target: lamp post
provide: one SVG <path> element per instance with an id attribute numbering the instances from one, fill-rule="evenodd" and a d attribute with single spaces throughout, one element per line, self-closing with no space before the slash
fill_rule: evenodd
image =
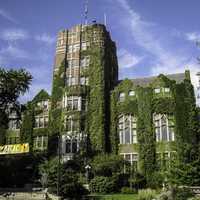
<path id="1" fill-rule="evenodd" d="M 60 135 L 58 135 L 58 162 L 57 175 L 57 179 L 58 177 L 57 182 L 57 195 L 58 197 L 60 193 L 60 189 L 59 191 L 60 187 L 60 163 L 61 165 L 60 161 L 61 157 L 60 144 Z"/>
<path id="2" fill-rule="evenodd" d="M 86 172 L 85 176 L 86 174 L 86 179 L 88 185 L 89 182 L 89 172 L 91 168 L 91 166 L 87 164 L 85 167 Z"/>

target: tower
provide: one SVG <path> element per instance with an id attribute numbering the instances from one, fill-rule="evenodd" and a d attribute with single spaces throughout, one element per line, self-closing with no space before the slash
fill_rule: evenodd
<path id="1" fill-rule="evenodd" d="M 109 139 L 110 101 L 110 92 L 117 83 L 118 77 L 118 68 L 115 43 L 111 40 L 110 35 L 105 26 L 97 23 L 90 25 L 78 25 L 68 30 L 59 31 L 58 35 L 56 49 L 52 95 L 52 111 L 51 122 L 54 128 L 54 132 L 59 132 L 62 136 L 62 151 L 66 159 L 70 159 L 77 151 L 80 151 L 82 146 L 87 143 L 90 143 L 93 151 L 109 151 Z M 56 116 L 60 119 L 56 119 L 53 114 L 57 110 L 59 114 Z M 57 123 L 61 120 L 60 124 Z"/>

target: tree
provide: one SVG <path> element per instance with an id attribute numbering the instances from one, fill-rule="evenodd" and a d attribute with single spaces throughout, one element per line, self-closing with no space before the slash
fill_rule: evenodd
<path id="1" fill-rule="evenodd" d="M 13 108 L 17 111 L 19 111 L 19 102 L 17 101 L 20 95 L 23 95 L 29 88 L 32 78 L 31 74 L 23 69 L 16 70 L 10 69 L 11 70 L 6 70 L 2 68 L 0 68 L 0 138 L 2 141 L 8 124 L 8 109 L 11 104 Z"/>
<path id="2" fill-rule="evenodd" d="M 60 165 L 60 173 L 61 175 L 60 180 L 59 195 L 64 196 L 62 197 L 75 198 L 80 199 L 81 196 L 87 193 L 87 192 L 80 182 L 79 183 L 80 169 L 79 162 L 74 160 L 70 160 Z M 48 160 L 47 160 L 40 165 L 39 169 L 42 181 L 44 175 L 44 173 L 47 178 L 47 181 L 48 191 L 55 194 L 57 193 L 58 175 L 58 159 L 56 156 L 55 158 Z"/>

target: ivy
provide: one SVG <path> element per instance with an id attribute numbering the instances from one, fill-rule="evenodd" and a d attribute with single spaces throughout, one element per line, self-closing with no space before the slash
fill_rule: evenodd
<path id="1" fill-rule="evenodd" d="M 59 134 L 60 133 L 61 119 L 62 110 L 61 107 L 63 93 L 65 73 L 65 61 L 63 61 L 60 66 L 58 72 L 55 72 L 53 82 L 52 92 L 51 101 L 51 109 L 49 115 L 49 132 L 50 136 Z"/>
<path id="2" fill-rule="evenodd" d="M 33 131 L 33 136 L 48 136 L 48 128 L 35 128 Z"/>
<path id="3" fill-rule="evenodd" d="M 139 153 L 139 169 L 146 178 L 148 184 L 151 184 L 151 180 L 154 175 L 156 169 L 156 150 L 161 153 L 168 151 L 177 151 L 176 159 L 178 159 L 180 163 L 187 163 L 193 160 L 195 160 L 197 155 L 199 142 L 199 129 L 198 114 L 195 103 L 194 91 L 190 80 L 186 78 L 182 83 L 177 83 L 173 80 L 171 80 L 163 75 L 159 75 L 148 87 L 143 88 L 139 86 L 135 86 L 131 80 L 127 80 L 121 81 L 119 85 L 114 90 L 111 95 L 111 116 L 110 139 L 112 142 L 112 151 L 116 153 L 123 148 L 122 145 L 118 146 L 119 142 L 118 129 L 118 119 L 121 114 L 127 115 L 130 114 L 137 116 L 137 127 L 138 145 L 131 145 L 131 150 Z M 164 141 L 156 144 L 155 132 L 153 122 L 153 113 L 173 115 L 175 122 L 175 142 L 168 142 Z M 135 91 L 135 96 L 130 98 L 129 94 L 131 90 Z M 125 93 L 125 98 L 121 100 L 119 98 L 120 93 Z M 161 93 L 154 93 L 154 88 L 160 88 Z M 169 92 L 165 92 L 164 88 L 169 88 Z"/>
<path id="4" fill-rule="evenodd" d="M 29 102 L 26 107 L 26 109 L 23 114 L 22 124 L 20 130 L 20 137 L 21 137 L 20 139 L 22 143 L 29 143 L 30 152 L 31 150 L 32 152 L 33 142 L 33 135 L 34 119 L 34 105 L 30 102 Z"/>
<path id="5" fill-rule="evenodd" d="M 192 161 L 196 158 L 198 150 L 198 134 L 197 136 L 199 124 L 198 123 L 198 116 L 195 104 L 195 99 L 193 87 L 189 80 L 185 80 L 183 83 L 177 84 L 175 89 L 176 91 L 175 99 L 176 99 L 175 117 L 176 121 L 176 140 L 178 156 L 180 162 L 187 163 Z"/>
<path id="6" fill-rule="evenodd" d="M 146 178 L 148 183 L 150 182 L 154 172 L 156 164 L 155 155 L 156 151 L 156 147 L 155 134 L 153 131 L 152 122 L 152 108 L 151 104 L 152 100 L 152 89 L 150 88 L 139 88 L 138 91 L 138 115 L 137 132 L 139 148 L 139 168 L 143 175 L 144 174 Z"/>
<path id="7" fill-rule="evenodd" d="M 110 41 L 110 37 L 106 31 L 104 26 L 100 25 L 95 25 L 86 28 L 85 34 L 90 43 L 90 47 L 85 51 L 81 52 L 82 56 L 86 55 L 90 55 L 90 63 L 88 69 L 81 72 L 89 77 L 89 90 L 87 94 L 88 104 L 88 111 L 86 114 L 86 125 L 85 129 L 88 134 L 89 144 L 91 141 L 93 152 L 110 152 L 110 140 L 109 136 L 110 128 L 110 92 L 114 87 L 116 83 L 117 75 L 117 60 L 115 55 L 116 51 L 114 43 Z"/>
<path id="8" fill-rule="evenodd" d="M 39 102 L 44 101 L 50 99 L 50 97 L 48 93 L 44 90 L 43 89 L 33 98 L 32 102 L 35 104 Z"/>

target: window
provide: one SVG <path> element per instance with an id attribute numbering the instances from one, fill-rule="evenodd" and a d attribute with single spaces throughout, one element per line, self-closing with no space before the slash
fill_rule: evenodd
<path id="1" fill-rule="evenodd" d="M 129 94 L 127 95 L 131 96 L 135 96 L 135 91 L 129 91 Z"/>
<path id="2" fill-rule="evenodd" d="M 164 92 L 167 93 L 171 92 L 170 91 L 170 88 L 164 88 Z"/>
<path id="3" fill-rule="evenodd" d="M 79 120 L 77 119 L 73 119 L 71 116 L 67 118 L 66 117 L 65 124 L 66 131 L 70 132 L 74 132 L 79 130 Z"/>
<path id="4" fill-rule="evenodd" d="M 75 82 L 75 78 L 73 76 L 71 79 L 71 85 L 75 85 L 76 83 Z"/>
<path id="5" fill-rule="evenodd" d="M 174 120 L 172 115 L 159 114 L 155 114 L 153 117 L 154 121 L 155 131 L 156 137 L 156 141 L 173 141 L 175 140 L 174 133 Z"/>
<path id="6" fill-rule="evenodd" d="M 40 117 L 36 117 L 35 120 L 35 128 L 44 128 L 48 126 L 48 116 L 42 116 Z"/>
<path id="7" fill-rule="evenodd" d="M 20 123 L 19 119 L 9 119 L 9 121 L 8 125 L 9 129 L 13 130 L 21 128 L 20 127 Z"/>
<path id="8" fill-rule="evenodd" d="M 77 153 L 78 149 L 78 140 L 73 138 L 74 139 L 67 139 L 65 143 L 65 152 L 66 154 L 71 153 Z"/>
<path id="9" fill-rule="evenodd" d="M 44 127 L 47 127 L 48 125 L 48 117 L 44 117 Z"/>
<path id="10" fill-rule="evenodd" d="M 78 85 L 78 78 L 72 77 L 72 75 L 70 75 L 66 77 L 65 82 L 65 83 L 67 86 Z"/>
<path id="11" fill-rule="evenodd" d="M 87 49 L 87 45 L 86 42 L 83 42 L 82 45 L 82 50 L 86 50 Z"/>
<path id="12" fill-rule="evenodd" d="M 19 144 L 20 142 L 20 138 L 18 137 L 6 137 L 6 144 Z"/>
<path id="13" fill-rule="evenodd" d="M 87 76 L 85 79 L 85 85 L 88 85 L 89 83 L 89 78 Z"/>
<path id="14" fill-rule="evenodd" d="M 65 146 L 66 150 L 65 153 L 71 153 L 71 140 L 67 139 L 66 142 L 66 146 L 65 144 L 66 148 Z"/>
<path id="15" fill-rule="evenodd" d="M 68 109 L 66 110 L 79 110 L 80 112 L 81 108 L 81 97 L 75 96 L 64 96 L 63 99 L 63 107 L 66 108 Z"/>
<path id="16" fill-rule="evenodd" d="M 124 160 L 125 160 L 131 163 L 131 165 L 135 164 L 137 167 L 138 158 L 138 154 L 134 152 L 135 153 L 125 153 L 119 154 L 123 156 Z"/>
<path id="17" fill-rule="evenodd" d="M 48 145 L 48 137 L 46 136 L 38 136 L 34 138 L 34 146 L 33 146 L 35 150 L 46 150 Z"/>
<path id="18" fill-rule="evenodd" d="M 125 93 L 120 93 L 119 96 L 119 101 L 122 102 L 125 100 Z"/>
<path id="19" fill-rule="evenodd" d="M 48 108 L 48 101 L 44 101 L 43 104 L 43 108 L 47 110 Z"/>
<path id="20" fill-rule="evenodd" d="M 137 123 L 136 118 L 131 115 L 122 115 L 119 119 L 119 127 L 118 125 L 119 132 L 120 144 L 130 144 L 137 143 L 137 137 L 136 126 L 137 128 L 136 121 Z"/>
<path id="21" fill-rule="evenodd" d="M 78 44 L 74 44 L 76 45 L 69 45 L 68 48 L 68 52 L 70 53 L 79 51 L 80 47 L 80 45 Z"/>
<path id="22" fill-rule="evenodd" d="M 80 66 L 82 67 L 86 67 L 89 66 L 90 62 L 90 56 L 84 56 L 81 60 Z"/>
<path id="23" fill-rule="evenodd" d="M 37 106 L 41 109 L 48 110 L 48 100 L 43 101 L 39 102 L 38 101 Z"/>
<path id="24" fill-rule="evenodd" d="M 160 88 L 155 88 L 154 91 L 156 94 L 160 93 Z"/>
<path id="25" fill-rule="evenodd" d="M 79 65 L 79 60 L 78 59 L 74 59 L 72 60 L 68 60 L 68 68 L 78 67 Z"/>
<path id="26" fill-rule="evenodd" d="M 80 85 L 85 85 L 85 77 L 81 77 L 80 80 Z"/>

